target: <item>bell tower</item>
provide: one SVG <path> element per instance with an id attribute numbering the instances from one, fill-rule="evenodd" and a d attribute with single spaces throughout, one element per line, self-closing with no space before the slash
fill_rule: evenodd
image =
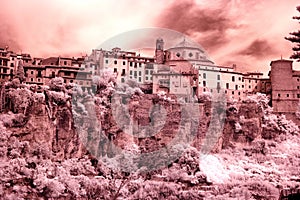
<path id="1" fill-rule="evenodd" d="M 158 38 L 156 41 L 156 47 L 155 54 L 156 62 L 159 64 L 163 64 L 164 62 L 164 42 L 162 38 Z"/>

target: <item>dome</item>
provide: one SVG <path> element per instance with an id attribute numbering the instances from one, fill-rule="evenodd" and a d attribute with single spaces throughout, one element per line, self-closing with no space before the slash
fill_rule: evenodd
<path id="1" fill-rule="evenodd" d="M 168 49 L 168 50 L 171 54 L 170 60 L 185 60 L 203 63 L 206 64 L 213 64 L 213 63 L 209 58 L 202 46 L 196 43 L 197 42 L 190 41 L 185 38 L 183 38 L 183 40 L 174 46 Z"/>
<path id="2" fill-rule="evenodd" d="M 194 42 L 189 41 L 184 38 L 183 41 L 182 41 L 174 46 L 175 47 L 171 47 L 170 49 L 177 48 L 188 48 L 197 49 L 204 53 L 205 52 L 203 48 L 204 47 L 202 47 L 198 44 Z"/>

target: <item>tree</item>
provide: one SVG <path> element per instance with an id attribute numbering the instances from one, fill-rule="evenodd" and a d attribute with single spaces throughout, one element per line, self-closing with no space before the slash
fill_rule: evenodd
<path id="1" fill-rule="evenodd" d="M 288 33 L 292 36 L 288 37 L 285 37 L 286 40 L 288 40 L 293 43 L 296 43 L 296 46 L 291 49 L 295 52 L 289 57 L 292 59 L 297 59 L 298 62 L 300 62 L 300 30 L 297 30 L 299 31 Z M 294 16 L 293 19 L 299 20 L 299 24 L 300 22 L 300 16 Z M 300 6 L 297 6 L 296 8 L 299 13 L 300 11 Z"/>
<path id="2" fill-rule="evenodd" d="M 23 65 L 23 61 L 20 60 L 18 64 L 18 66 L 16 74 L 16 79 L 17 77 L 20 81 L 21 84 L 24 80 L 25 82 L 25 75 Z"/>

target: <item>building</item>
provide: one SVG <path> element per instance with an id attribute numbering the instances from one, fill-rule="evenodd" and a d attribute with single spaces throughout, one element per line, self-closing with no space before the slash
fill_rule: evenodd
<path id="1" fill-rule="evenodd" d="M 300 71 L 294 71 L 292 65 L 293 61 L 280 59 L 281 60 L 277 60 L 270 62 L 271 70 L 269 74 L 270 78 L 271 85 L 272 91 L 272 95 L 271 99 L 272 101 L 272 105 L 274 112 L 283 113 L 293 113 L 297 111 L 298 104 L 300 99 Z"/>
<path id="2" fill-rule="evenodd" d="M 204 93 L 224 93 L 228 99 L 244 99 L 247 95 L 259 92 L 270 94 L 277 76 L 275 71 L 279 68 L 275 61 L 270 74 L 271 79 L 267 78 L 263 78 L 263 74 L 259 72 L 249 72 L 245 73 L 237 71 L 235 65 L 229 66 L 219 66 L 209 59 L 204 49 L 199 45 L 185 38 L 177 44 L 167 49 L 164 48 L 164 39 L 158 38 L 155 45 L 156 48 L 153 57 L 145 57 L 133 51 L 124 51 L 117 47 L 111 50 L 93 49 L 91 55 L 80 58 L 57 57 L 41 58 L 33 58 L 28 54 L 17 54 L 5 48 L 0 48 L 0 78 L 4 80 L 11 80 L 16 72 L 18 66 L 18 62 L 22 60 L 26 78 L 25 83 L 30 84 L 47 85 L 52 78 L 57 77 L 62 77 L 65 83 L 74 83 L 80 85 L 85 90 L 89 90 L 92 86 L 92 82 L 93 76 L 97 76 L 101 73 L 100 69 L 110 69 L 114 72 L 117 82 L 122 83 L 129 79 L 138 82 L 142 88 L 144 86 L 149 86 L 152 93 L 157 93 L 161 91 L 178 95 L 197 97 Z M 292 74 L 294 80 L 300 73 L 292 71 L 289 76 Z M 289 98 L 296 95 L 289 92 Z M 276 99 L 273 94 L 271 99 Z M 274 86 L 277 92 L 280 90 Z M 292 70 L 289 68 L 285 73 Z"/>
<path id="3" fill-rule="evenodd" d="M 198 96 L 206 92 L 215 93 L 224 93 L 228 99 L 244 99 L 247 95 L 259 92 L 263 92 L 265 93 L 270 92 L 270 87 L 271 87 L 269 79 L 263 78 L 263 73 L 257 72 L 250 72 L 244 73 L 236 71 L 236 66 L 234 65 L 230 67 L 226 66 L 217 66 L 210 60 L 202 47 L 185 39 L 173 47 L 166 50 L 163 49 L 164 45 L 163 39 L 159 38 L 156 42 L 156 48 L 155 53 L 157 65 L 153 74 L 153 94 L 162 91 L 178 94 L 187 95 Z M 184 78 L 185 82 L 180 79 L 178 84 L 179 77 Z M 186 89 L 186 83 L 191 90 Z"/>

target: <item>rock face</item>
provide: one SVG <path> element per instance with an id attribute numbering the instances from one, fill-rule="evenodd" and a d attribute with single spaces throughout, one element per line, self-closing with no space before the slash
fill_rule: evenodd
<path id="1" fill-rule="evenodd" d="M 4 95 L 0 99 L 6 99 L 0 117 L 0 134 L 0 156 L 4 164 L 0 173 L 3 180 L 0 185 L 0 197 L 15 194 L 23 198 L 34 199 L 39 197 L 56 198 L 113 199 L 118 197 L 132 199 L 162 198 L 193 199 L 214 198 L 221 195 L 220 199 L 242 199 L 259 198 L 274 199 L 279 195 L 275 187 L 289 176 L 295 185 L 299 182 L 297 166 L 299 155 L 298 146 L 299 138 L 294 136 L 285 143 L 277 143 L 268 139 L 274 139 L 278 136 L 291 135 L 298 131 L 297 127 L 283 117 L 272 114 L 263 97 L 242 102 L 229 102 L 225 105 L 207 100 L 197 104 L 184 103 L 171 96 L 150 95 L 141 94 L 138 89 L 132 89 L 130 94 L 113 96 L 112 87 L 103 87 L 104 91 L 98 93 L 92 97 L 77 90 L 63 86 L 61 80 L 56 80 L 50 88 L 46 88 L 40 93 L 35 93 L 33 88 L 23 85 L 5 85 Z M 220 158 L 211 159 L 213 165 L 207 165 L 208 172 L 204 172 L 203 163 L 199 165 L 199 153 L 219 152 Z M 212 168 L 218 164 L 226 163 L 232 178 L 239 182 L 229 181 L 220 186 L 212 181 L 212 175 L 227 180 L 224 168 Z M 103 159 L 96 160 L 100 156 L 115 161 L 125 174 L 108 167 Z M 286 168 L 286 177 L 279 171 L 272 172 L 280 164 Z M 141 170 L 136 174 L 130 172 L 146 167 L 151 169 L 145 172 Z M 128 160 L 128 154 L 118 155 L 123 150 L 131 153 Z M 150 153 L 161 150 L 158 157 Z M 286 149 L 290 149 L 291 156 L 286 156 Z M 188 149 L 183 155 L 178 149 Z M 270 179 L 277 184 L 269 185 Z M 293 161 L 295 165 L 285 165 Z"/>
<path id="2" fill-rule="evenodd" d="M 180 103 L 176 96 L 162 96 L 151 94 L 141 94 L 138 89 L 131 89 L 131 94 L 112 96 L 113 89 L 107 88 L 93 97 L 79 92 L 74 89 L 63 86 L 62 80 L 54 80 L 50 88 L 45 88 L 43 93 L 34 93 L 35 89 L 22 85 L 16 86 L 9 84 L 5 86 L 6 96 L 6 123 L 14 135 L 25 141 L 29 141 L 35 145 L 40 145 L 52 152 L 53 158 L 58 159 L 80 157 L 89 151 L 92 155 L 113 157 L 118 151 L 132 149 L 134 145 L 139 153 L 155 152 L 163 148 L 168 148 L 177 144 L 191 144 L 199 150 L 210 152 L 217 152 L 224 148 L 231 147 L 234 142 L 249 143 L 259 137 L 270 139 L 290 128 L 287 124 L 285 130 L 279 126 L 287 122 L 282 118 L 275 118 L 266 111 L 268 107 L 265 99 L 259 96 L 258 100 L 249 100 L 241 102 L 229 102 L 224 106 L 207 100 L 198 104 Z"/>
<path id="3" fill-rule="evenodd" d="M 43 93 L 36 93 L 32 91 L 24 86 L 20 88 L 14 88 L 7 86 L 6 91 L 7 96 L 6 97 L 7 102 L 6 105 L 6 114 L 4 114 L 4 121 L 12 133 L 12 135 L 17 137 L 22 141 L 30 141 L 30 146 L 34 147 L 39 146 L 52 152 L 51 157 L 58 160 L 79 156 L 80 156 L 80 142 L 74 126 L 72 112 L 70 105 L 70 98 L 66 93 L 59 91 L 61 92 L 47 90 Z"/>

